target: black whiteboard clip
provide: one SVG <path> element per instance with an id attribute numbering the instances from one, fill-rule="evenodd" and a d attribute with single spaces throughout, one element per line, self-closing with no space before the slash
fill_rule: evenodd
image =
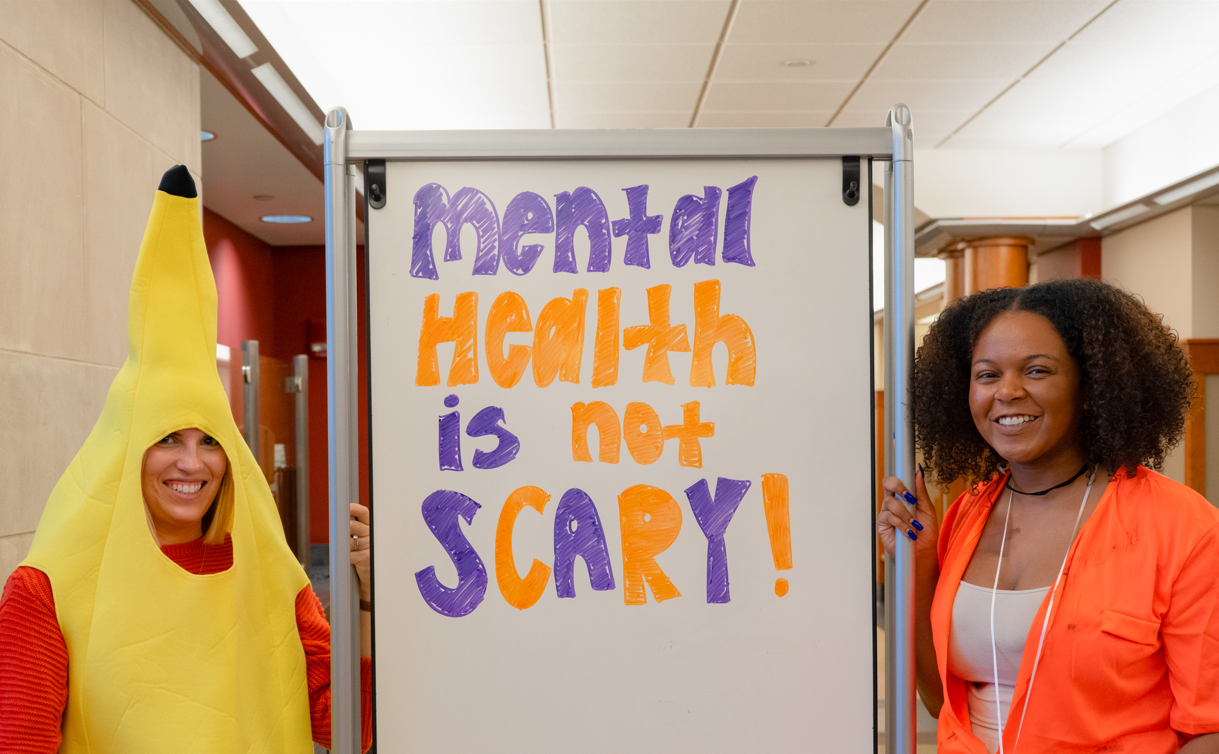
<path id="1" fill-rule="evenodd" d="M 364 178 L 368 191 L 369 206 L 374 209 L 380 209 L 384 207 L 386 202 L 386 169 L 385 160 L 381 159 L 365 160 L 364 171 Z"/>
<path id="2" fill-rule="evenodd" d="M 861 193 L 860 188 L 860 156 L 842 156 L 842 196 L 844 203 L 848 206 L 855 206 L 859 201 Z"/>

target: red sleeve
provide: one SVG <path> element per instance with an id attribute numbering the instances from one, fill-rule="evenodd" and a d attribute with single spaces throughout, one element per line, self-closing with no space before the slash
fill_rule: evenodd
<path id="1" fill-rule="evenodd" d="M 313 738 L 316 743 L 329 750 L 331 743 L 330 641 L 330 627 L 325 618 L 322 606 L 311 586 L 307 585 L 296 597 L 296 610 L 298 629 L 305 652 Z M 372 746 L 372 702 L 371 659 L 361 656 L 360 664 L 362 750 L 366 751 Z"/>
<path id="2" fill-rule="evenodd" d="M 57 621 L 51 584 L 45 573 L 31 567 L 19 567 L 11 574 L 0 597 L 0 751 L 27 754 L 53 753 L 59 750 L 63 715 L 67 705 L 68 655 L 62 632 Z"/>

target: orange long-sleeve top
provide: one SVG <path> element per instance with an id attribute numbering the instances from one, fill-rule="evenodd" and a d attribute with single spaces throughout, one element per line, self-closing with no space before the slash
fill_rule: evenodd
<path id="1" fill-rule="evenodd" d="M 1055 754 L 1066 751 L 1117 751 L 1170 754 L 1196 735 L 1219 732 L 1219 511 L 1194 491 L 1142 466 L 1131 479 L 1122 470 L 1110 484 L 1071 547 L 1055 597 L 1034 683 L 1032 670 L 1049 601 L 1048 594 L 1030 628 L 1020 665 L 1010 713 L 1003 734 L 1005 749 L 1011 752 L 1019 735 L 1019 754 Z M 946 513 L 937 547 L 941 571 L 931 610 L 932 633 L 945 697 L 936 728 L 939 754 L 986 754 L 985 745 L 972 733 L 965 681 L 950 672 L 947 661 L 953 601 L 991 510 L 1001 497 L 1008 477 L 1004 473 L 960 497 Z"/>
<path id="2" fill-rule="evenodd" d="M 28 567 L 18 567 L 9 578 L 0 597 L 0 751 L 27 754 L 45 754 L 58 751 L 61 741 L 61 726 L 68 698 L 68 651 L 58 622 L 50 580 L 44 572 Z M 331 745 L 330 628 L 316 594 L 308 584 L 298 593 L 295 603 L 297 625 L 305 655 L 313 741 L 328 749 Z M 205 545 L 202 539 L 182 544 L 162 546 L 162 551 L 175 563 L 192 574 L 203 575 L 225 571 L 234 564 L 231 539 L 220 545 Z M 371 660 L 361 657 L 362 745 L 366 751 L 372 744 Z"/>

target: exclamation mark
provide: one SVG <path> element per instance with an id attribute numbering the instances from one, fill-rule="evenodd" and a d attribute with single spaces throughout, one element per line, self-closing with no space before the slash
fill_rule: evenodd
<path id="1" fill-rule="evenodd" d="M 792 568 L 792 560 L 789 507 L 788 480 L 784 474 L 763 474 L 762 490 L 763 494 L 763 502 L 773 559 L 776 570 L 787 570 Z M 788 581 L 784 578 L 777 578 L 775 584 L 775 594 L 780 597 L 787 594 L 789 587 Z"/>

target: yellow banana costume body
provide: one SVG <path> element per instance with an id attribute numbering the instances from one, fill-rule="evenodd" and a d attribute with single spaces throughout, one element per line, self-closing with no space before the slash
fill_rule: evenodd
<path id="1" fill-rule="evenodd" d="M 167 172 L 158 190 L 135 268 L 129 303 L 129 356 L 110 388 L 100 419 L 49 497 L 25 565 L 44 571 L 51 581 L 57 614 L 69 654 L 69 682 L 61 752 L 312 752 L 304 652 L 296 624 L 295 597 L 309 581 L 288 547 L 268 485 L 235 424 L 216 367 L 217 296 L 202 233 L 199 201 L 190 174 L 180 165 Z M 169 432 L 196 427 L 215 438 L 227 453 L 233 497 L 233 568 L 212 575 L 191 575 L 162 554 L 150 531 L 141 491 L 143 453 Z"/>

